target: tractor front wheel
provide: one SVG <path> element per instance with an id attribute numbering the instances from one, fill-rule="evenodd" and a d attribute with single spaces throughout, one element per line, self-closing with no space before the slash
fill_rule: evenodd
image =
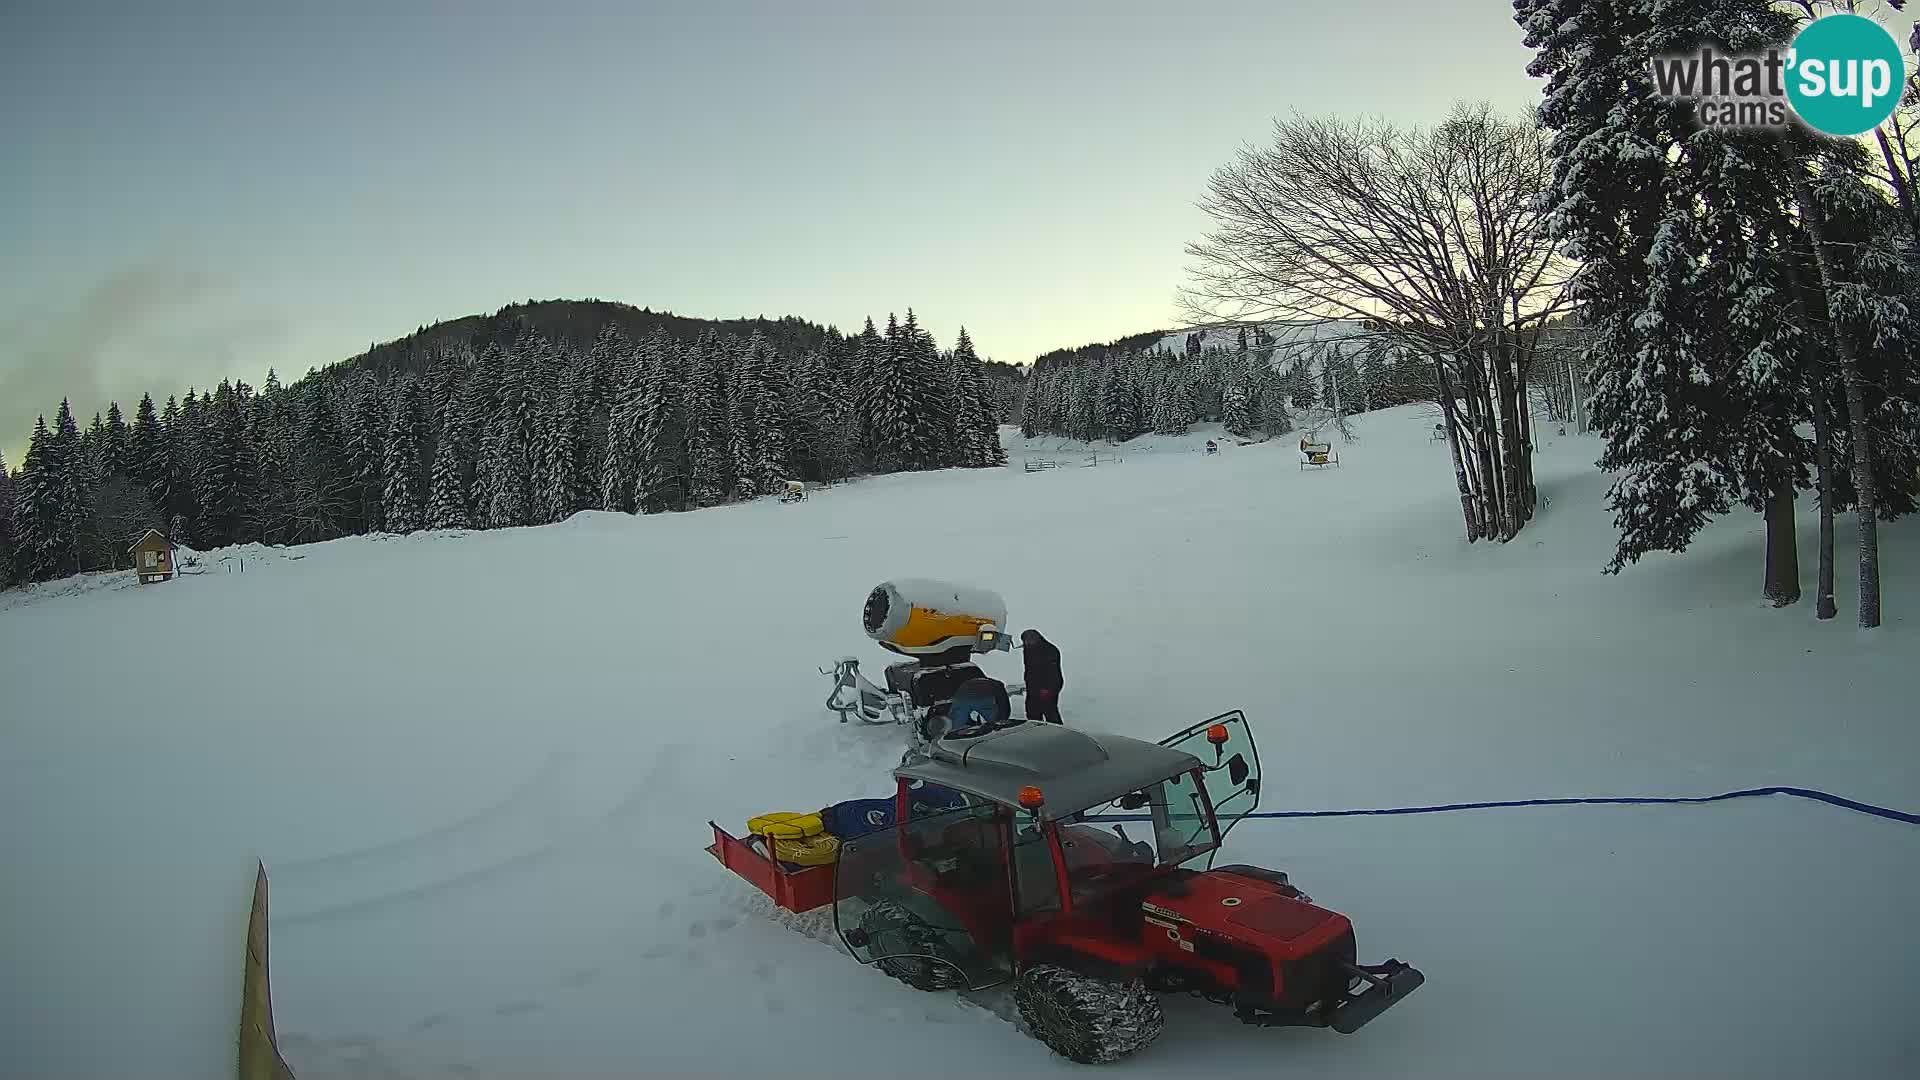
<path id="1" fill-rule="evenodd" d="M 1161 1034 L 1166 1020 L 1159 1000 L 1141 980 L 1119 981 L 1096 978 L 1055 966 L 1039 966 L 1022 973 L 1014 989 L 1014 1000 L 1026 1025 L 1037 1038 L 1059 1054 L 1081 1064 L 1097 1064 L 1115 1061 L 1141 1050 Z"/>

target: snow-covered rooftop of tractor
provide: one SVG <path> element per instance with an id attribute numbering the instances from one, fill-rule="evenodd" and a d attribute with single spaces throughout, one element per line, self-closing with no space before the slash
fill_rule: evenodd
<path id="1" fill-rule="evenodd" d="M 1039 787 L 1045 800 L 1039 817 L 1051 821 L 1111 800 L 1202 764 L 1191 754 L 1135 738 L 1089 732 L 1048 724 L 1030 723 L 967 739 L 947 739 L 934 746 L 930 759 L 900 766 L 894 775 L 928 782 L 1007 805 L 1018 805 L 1022 788 Z"/>

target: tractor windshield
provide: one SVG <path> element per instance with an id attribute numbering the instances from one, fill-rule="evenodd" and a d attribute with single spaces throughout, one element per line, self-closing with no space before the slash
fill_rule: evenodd
<path id="1" fill-rule="evenodd" d="M 1061 849 L 1075 906 L 1097 903 L 1104 896 L 1213 851 L 1216 845 L 1196 774 L 1183 773 L 1124 796 L 1110 804 L 1070 816 L 1060 823 Z"/>
<path id="2" fill-rule="evenodd" d="M 1011 924 L 1013 907 L 1007 849 L 1012 812 L 1004 807 L 983 804 L 922 817 L 842 842 L 836 860 L 834 914 L 836 929 L 855 958 L 921 989 L 981 989 L 1011 978 Z"/>
<path id="3" fill-rule="evenodd" d="M 1205 764 L 1201 779 L 1217 818 L 1222 839 L 1241 820 L 1256 810 L 1259 801 L 1261 773 L 1259 755 L 1243 712 L 1234 710 L 1190 727 L 1162 741 L 1163 745 L 1193 753 Z"/>

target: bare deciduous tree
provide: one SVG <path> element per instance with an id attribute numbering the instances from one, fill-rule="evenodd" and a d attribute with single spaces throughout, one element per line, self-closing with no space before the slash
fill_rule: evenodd
<path id="1" fill-rule="evenodd" d="M 1183 300 L 1196 325 L 1311 319 L 1363 319 L 1399 348 L 1430 358 L 1445 419 L 1469 539 L 1511 539 L 1531 516 L 1534 502 L 1526 381 L 1546 323 L 1566 308 L 1572 268 L 1548 238 L 1540 196 L 1551 179 L 1543 134 L 1528 121 L 1503 119 L 1484 106 L 1458 106 L 1448 120 L 1431 129 L 1403 129 L 1385 123 L 1297 117 L 1276 123 L 1271 145 L 1245 149 L 1212 176 L 1202 207 L 1215 218 L 1215 228 L 1186 250 L 1198 260 Z"/>

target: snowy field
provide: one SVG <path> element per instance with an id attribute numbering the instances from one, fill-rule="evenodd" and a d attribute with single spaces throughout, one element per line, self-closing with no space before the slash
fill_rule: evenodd
<path id="1" fill-rule="evenodd" d="M 807 920 L 784 920 L 703 852 L 709 817 L 737 831 L 751 815 L 887 794 L 900 733 L 834 722 L 819 667 L 850 654 L 876 673 L 887 657 L 858 627 L 866 591 L 889 576 L 938 576 L 999 589 L 1014 628 L 1039 627 L 1064 651 L 1066 722 L 1155 738 L 1227 708 L 1246 708 L 1262 750 L 1268 811 L 1575 795 L 1698 794 L 1783 782 L 1920 811 L 1915 667 L 1920 533 L 1910 521 L 1883 528 L 1889 624 L 1867 637 L 1852 627 L 1851 525 L 1841 523 L 1840 618 L 1813 620 L 1814 508 L 1802 502 L 1805 600 L 1786 612 L 1761 606 L 1760 519 L 1746 513 L 1713 525 L 1691 552 L 1601 576 L 1612 542 L 1593 439 L 1548 437 L 1538 468 L 1551 507 L 1511 546 L 1465 545 L 1444 446 L 1426 441 L 1433 420 L 1412 407 L 1362 417 L 1341 469 L 1300 472 L 1291 439 L 1200 455 L 1205 433 L 1097 449 L 1008 435 L 1009 469 L 875 478 L 784 507 L 772 501 L 660 518 L 587 513 L 561 525 L 484 533 L 359 538 L 273 553 L 148 589 L 69 581 L 0 600 L 0 1073 L 13 1078 L 230 1076 L 246 906 L 256 856 L 272 878 L 271 973 L 281 1045 L 298 1077 L 1051 1076 L 1076 1069 L 1016 1029 L 1001 998 L 924 995 L 851 962 Z M 1919 959 L 1920 828 L 1776 797 L 1699 807 L 1525 808 L 1397 818 L 1243 823 L 1222 857 L 1284 869 L 1319 902 L 1353 916 L 1364 959 L 1397 956 L 1425 970 L 1428 985 L 1358 1034 L 1249 1028 L 1200 1000 L 1171 1000 L 1167 1035 L 1115 1073 L 1167 1077 L 1914 1077 L 1920 1052 L 1911 967 Z M 1017 681 L 1017 653 L 982 665 Z M 1029 455 L 1066 467 L 1026 474 Z"/>

